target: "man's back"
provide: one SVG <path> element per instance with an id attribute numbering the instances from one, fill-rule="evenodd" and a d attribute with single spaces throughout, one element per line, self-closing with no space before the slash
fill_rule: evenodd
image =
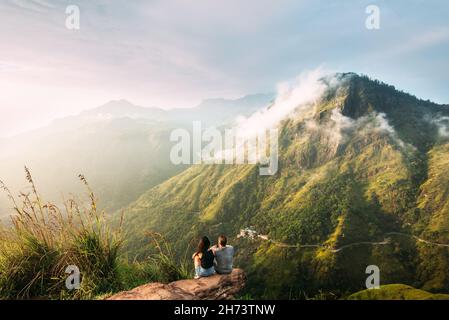
<path id="1" fill-rule="evenodd" d="M 217 273 L 222 274 L 226 274 L 231 273 L 233 268 L 233 264 L 234 248 L 231 246 L 227 245 L 226 247 L 218 248 L 214 249 L 215 255 L 215 269 Z"/>

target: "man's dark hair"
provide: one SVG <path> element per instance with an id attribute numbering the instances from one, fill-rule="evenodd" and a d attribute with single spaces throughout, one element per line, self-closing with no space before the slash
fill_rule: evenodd
<path id="1" fill-rule="evenodd" d="M 219 245 L 223 246 L 224 248 L 227 244 L 227 239 L 225 235 L 221 235 L 218 237 L 218 241 Z"/>

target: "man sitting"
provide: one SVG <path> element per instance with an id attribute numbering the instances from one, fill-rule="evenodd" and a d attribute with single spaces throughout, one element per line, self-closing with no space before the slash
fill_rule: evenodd
<path id="1" fill-rule="evenodd" d="M 227 244 L 227 237 L 221 234 L 218 238 L 218 245 L 216 245 L 211 248 L 214 253 L 215 257 L 214 265 L 215 271 L 219 274 L 227 274 L 231 273 L 233 268 L 233 264 L 234 248 Z"/>

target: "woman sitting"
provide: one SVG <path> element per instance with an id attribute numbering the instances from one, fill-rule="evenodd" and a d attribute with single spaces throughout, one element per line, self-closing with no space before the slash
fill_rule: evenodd
<path id="1" fill-rule="evenodd" d="M 214 256 L 213 251 L 209 250 L 210 246 L 210 241 L 205 235 L 199 242 L 197 251 L 193 254 L 192 259 L 194 260 L 195 272 L 195 279 L 202 277 L 207 277 L 212 275 L 215 273 L 214 264 Z"/>

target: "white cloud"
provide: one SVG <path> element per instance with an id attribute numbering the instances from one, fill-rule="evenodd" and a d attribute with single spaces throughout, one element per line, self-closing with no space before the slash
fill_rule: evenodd
<path id="1" fill-rule="evenodd" d="M 386 114 L 381 112 L 379 113 L 375 113 L 373 119 L 373 115 L 369 115 L 361 118 L 358 120 L 358 124 L 363 130 L 372 131 L 381 131 L 385 132 L 392 137 L 401 148 L 405 148 L 406 144 L 398 137 L 397 133 L 394 128 L 389 122 Z M 411 145 L 407 144 L 408 148 L 409 147 L 413 149 L 415 148 Z"/>
<path id="2" fill-rule="evenodd" d="M 334 123 L 332 127 L 327 129 L 330 137 L 331 142 L 336 146 L 343 142 L 344 137 L 343 135 L 345 130 L 352 128 L 354 125 L 355 121 L 351 118 L 343 115 L 339 109 L 333 109 L 330 120 Z"/>
<path id="3" fill-rule="evenodd" d="M 376 126 L 377 124 L 377 129 L 386 131 L 394 136 L 396 133 L 394 129 L 389 123 L 387 119 L 387 115 L 384 113 L 378 113 L 375 118 Z"/>
<path id="4" fill-rule="evenodd" d="M 363 116 L 357 119 L 353 119 L 343 115 L 340 109 L 334 108 L 331 113 L 330 120 L 320 124 L 315 119 L 310 119 L 306 121 L 306 128 L 309 130 L 314 131 L 318 130 L 325 134 L 328 140 L 329 145 L 333 146 L 335 151 L 339 145 L 345 142 L 349 134 L 353 134 L 355 132 L 362 135 L 368 132 L 378 131 L 385 132 L 393 138 L 401 148 L 405 148 L 406 144 L 399 138 L 395 130 L 388 121 L 386 113 L 376 113 Z"/>
<path id="5" fill-rule="evenodd" d="M 254 161 L 265 161 L 264 155 L 257 151 L 257 144 L 263 145 L 265 144 L 257 141 L 265 136 L 270 129 L 277 129 L 281 121 L 289 117 L 302 118 L 308 114 L 313 115 L 315 104 L 325 91 L 327 86 L 321 79 L 327 74 L 321 67 L 314 70 L 301 73 L 292 83 L 284 82 L 279 84 L 277 96 L 274 103 L 248 117 L 238 117 L 237 124 L 233 131 L 237 140 L 234 148 L 237 153 L 241 153 L 245 150 L 253 157 Z M 233 159 L 234 155 L 234 149 L 224 149 L 217 153 L 215 157 L 219 159 Z"/>
<path id="6" fill-rule="evenodd" d="M 433 119 L 430 121 L 438 127 L 438 132 L 440 136 L 440 137 L 447 138 L 449 137 L 449 117 L 438 117 L 440 118 Z"/>
<path id="7" fill-rule="evenodd" d="M 238 121 L 237 132 L 243 136 L 251 137 L 277 126 L 279 122 L 292 115 L 299 116 L 303 115 L 309 111 L 313 111 L 313 106 L 325 91 L 327 87 L 320 79 L 327 74 L 321 67 L 314 70 L 301 73 L 291 84 L 286 82 L 278 84 L 278 93 L 274 103 L 266 108 L 253 114 L 247 118 L 241 117 Z"/>

